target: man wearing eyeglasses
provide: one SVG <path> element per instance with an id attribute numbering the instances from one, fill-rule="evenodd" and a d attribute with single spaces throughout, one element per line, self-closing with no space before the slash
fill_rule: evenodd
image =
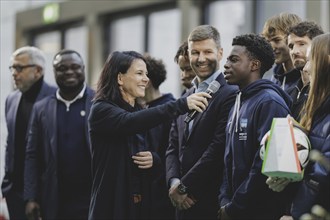
<path id="1" fill-rule="evenodd" d="M 43 78 L 46 64 L 46 60 L 42 51 L 36 47 L 26 46 L 16 50 L 12 55 L 10 60 L 11 64 L 9 68 L 12 74 L 17 89 L 7 97 L 5 105 L 5 114 L 8 133 L 6 145 L 5 168 L 5 175 L 1 186 L 2 194 L 6 199 L 10 219 L 25 219 L 25 204 L 23 198 L 24 163 L 27 129 L 29 120 L 34 103 L 39 100 L 55 92 L 55 88 L 47 84 Z"/>
<path id="2" fill-rule="evenodd" d="M 35 104 L 32 112 L 29 132 L 26 150 L 24 184 L 24 197 L 27 202 L 26 207 L 26 212 L 28 219 L 70 219 L 88 219 L 89 202 L 90 202 L 92 180 L 91 175 L 91 162 L 90 145 L 87 122 L 94 93 L 85 83 L 85 68 L 83 60 L 79 53 L 73 50 L 69 50 L 63 49 L 54 56 L 53 62 L 53 66 L 56 82 L 59 88 L 54 95 L 48 97 Z"/>

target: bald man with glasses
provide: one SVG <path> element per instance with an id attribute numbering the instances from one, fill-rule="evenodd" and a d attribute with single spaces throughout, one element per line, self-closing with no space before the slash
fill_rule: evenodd
<path id="1" fill-rule="evenodd" d="M 9 69 L 13 77 L 15 85 L 15 90 L 7 97 L 5 105 L 5 115 L 8 133 L 6 145 L 5 166 L 5 173 L 1 187 L 2 195 L 6 200 L 10 219 L 26 219 L 25 214 L 25 204 L 23 198 L 24 165 L 26 141 L 27 129 L 33 105 L 37 101 L 51 94 L 55 93 L 56 89 L 45 82 L 43 78 L 46 64 L 46 60 L 42 51 L 36 47 L 26 46 L 18 49 L 11 56 Z"/>

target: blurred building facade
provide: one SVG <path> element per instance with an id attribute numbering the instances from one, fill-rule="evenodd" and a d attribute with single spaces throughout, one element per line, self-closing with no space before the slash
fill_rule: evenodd
<path id="1" fill-rule="evenodd" d="M 181 42 L 186 39 L 193 27 L 202 24 L 211 24 L 219 29 L 221 36 L 221 42 L 224 49 L 224 57 L 221 63 L 221 69 L 231 48 L 232 38 L 239 34 L 250 33 L 260 33 L 266 19 L 281 12 L 289 12 L 296 13 L 304 19 L 313 20 L 322 26 L 325 31 L 329 32 L 329 20 L 330 4 L 328 0 L 190 0 L 75 0 L 62 1 L 46 0 L 41 1 L 35 0 L 1 0 L 1 124 L 0 169 L 0 181 L 3 176 L 4 152 L 6 133 L 4 114 L 4 105 L 6 96 L 14 89 L 11 75 L 8 69 L 10 55 L 17 48 L 27 45 L 33 45 L 38 47 L 46 53 L 48 62 L 45 78 L 49 83 L 55 84 L 51 62 L 55 53 L 63 48 L 75 49 L 81 53 L 86 64 L 87 81 L 91 87 L 95 87 L 102 67 L 109 53 L 116 50 L 135 50 L 141 53 L 148 52 L 153 56 L 164 60 L 168 72 L 167 79 L 160 87 L 162 92 L 171 92 L 178 98 L 182 90 L 179 78 L 179 69 L 174 62 L 174 55 Z"/>

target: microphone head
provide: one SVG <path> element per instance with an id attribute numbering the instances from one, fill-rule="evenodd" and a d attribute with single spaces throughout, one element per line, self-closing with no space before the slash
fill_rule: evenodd
<path id="1" fill-rule="evenodd" d="M 220 87 L 221 86 L 219 82 L 214 80 L 214 81 L 211 82 L 208 87 L 206 91 L 206 92 L 210 93 L 214 94 L 213 93 L 217 92 Z"/>

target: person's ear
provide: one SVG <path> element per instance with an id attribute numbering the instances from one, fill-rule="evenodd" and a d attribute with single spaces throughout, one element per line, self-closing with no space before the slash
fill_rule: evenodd
<path id="1" fill-rule="evenodd" d="M 261 68 L 261 62 L 258 60 L 252 60 L 251 70 L 254 71 L 256 71 Z"/>
<path id="2" fill-rule="evenodd" d="M 218 51 L 218 60 L 221 60 L 223 57 L 223 48 L 219 48 Z"/>
<path id="3" fill-rule="evenodd" d="M 117 76 L 117 82 L 119 86 L 122 86 L 123 84 L 123 74 L 119 72 Z"/>
<path id="4" fill-rule="evenodd" d="M 35 66 L 36 71 L 35 76 L 35 77 L 39 79 L 43 74 L 43 72 L 42 74 L 43 68 L 39 66 Z"/>

